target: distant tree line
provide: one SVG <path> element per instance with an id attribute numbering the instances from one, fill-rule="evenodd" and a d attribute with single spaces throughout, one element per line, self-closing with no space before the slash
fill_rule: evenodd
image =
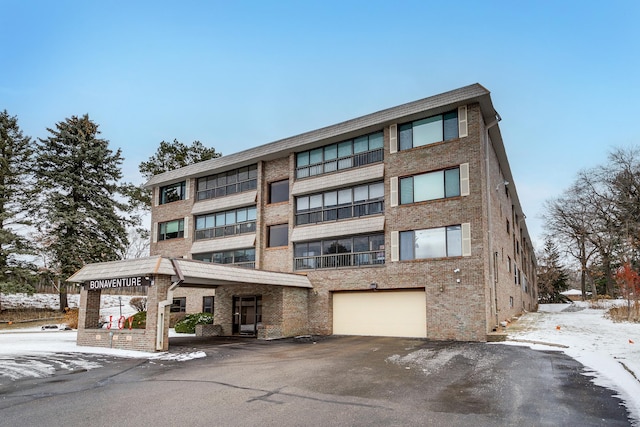
<path id="1" fill-rule="evenodd" d="M 3 110 L 0 117 L 0 293 L 33 292 L 33 285 L 44 280 L 53 284 L 61 292 L 60 308 L 66 307 L 66 279 L 86 264 L 148 255 L 149 231 L 141 223 L 141 218 L 150 209 L 150 194 L 140 185 L 122 182 L 122 154 L 120 149 L 112 150 L 108 141 L 100 137 L 99 126 L 86 115 L 70 117 L 47 129 L 48 137 L 35 140 L 23 134 L 16 117 Z M 162 141 L 156 153 L 138 166 L 140 173 L 147 179 L 156 174 L 197 162 L 220 156 L 214 149 L 205 147 L 197 140 L 189 146 L 175 140 L 171 143 Z"/>
<path id="2" fill-rule="evenodd" d="M 637 301 L 640 291 L 637 278 L 640 267 L 640 150 L 636 148 L 625 149 L 617 148 L 610 153 L 605 163 L 599 166 L 579 172 L 573 183 L 559 196 L 546 202 L 544 217 L 547 236 L 544 249 L 539 255 L 538 281 L 541 294 L 553 300 L 553 296 L 568 286 L 565 267 L 562 260 L 571 260 L 578 266 L 580 275 L 580 288 L 583 298 L 601 296 L 633 298 Z"/>

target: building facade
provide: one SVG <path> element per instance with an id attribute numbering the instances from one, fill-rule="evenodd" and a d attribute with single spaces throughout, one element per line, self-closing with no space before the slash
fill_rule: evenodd
<path id="1" fill-rule="evenodd" d="M 191 261 L 183 265 L 216 265 L 211 274 L 228 276 L 183 282 L 174 290 L 174 310 L 212 311 L 220 334 L 245 334 L 268 338 L 308 334 L 343 334 L 423 337 L 431 339 L 485 341 L 488 333 L 522 312 L 537 309 L 536 261 L 500 133 L 499 118 L 486 88 L 475 84 L 320 129 L 154 176 L 146 185 L 153 193 L 151 255 Z M 305 276 L 310 286 L 283 286 L 278 283 L 290 276 Z M 269 282 L 269 273 L 280 273 L 279 279 Z"/>

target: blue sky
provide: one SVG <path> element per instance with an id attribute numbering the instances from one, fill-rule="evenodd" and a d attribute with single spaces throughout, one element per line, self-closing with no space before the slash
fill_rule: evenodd
<path id="1" fill-rule="evenodd" d="M 224 155 L 477 82 L 491 91 L 494 105 L 503 119 L 500 124 L 516 185 L 534 241 L 542 237 L 542 203 L 566 189 L 579 170 L 602 164 L 611 148 L 640 145 L 634 101 L 640 98 L 640 1 L 585 2 L 581 1 L 474 1 L 438 2 L 412 1 L 130 1 L 0 0 L 0 37 L 4 41 L 0 64 L 0 109 L 17 116 L 23 132 L 33 137 L 47 137 L 47 128 L 68 117 L 88 113 L 114 148 L 121 148 L 125 159 L 123 170 L 126 181 L 141 183 L 137 165 L 153 154 L 162 140 L 201 141 Z"/>

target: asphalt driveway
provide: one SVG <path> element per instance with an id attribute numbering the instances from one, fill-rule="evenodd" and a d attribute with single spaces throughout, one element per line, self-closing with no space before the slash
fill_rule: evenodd
<path id="1" fill-rule="evenodd" d="M 626 412 L 612 391 L 593 385 L 580 364 L 558 352 L 540 352 L 521 347 L 479 343 L 437 342 L 415 339 L 356 337 L 310 338 L 267 342 L 239 339 L 203 339 L 181 338 L 171 340 L 171 352 L 204 351 L 208 357 L 184 362 L 122 359 L 100 357 L 104 367 L 71 374 L 62 372 L 49 378 L 20 380 L 0 388 L 0 425 L 95 426 L 131 425 L 140 426 L 212 426 L 260 425 L 267 426 L 347 425 L 352 426 L 388 425 L 467 426 L 548 426 L 569 425 L 592 426 L 630 426 Z"/>

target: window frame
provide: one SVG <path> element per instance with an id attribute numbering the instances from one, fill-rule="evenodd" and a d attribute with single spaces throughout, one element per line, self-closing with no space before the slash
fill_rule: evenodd
<path id="1" fill-rule="evenodd" d="M 296 179 L 307 178 L 346 169 L 354 168 L 384 161 L 384 132 L 381 130 L 350 139 L 330 144 L 309 150 L 295 153 L 295 175 Z M 367 150 L 356 151 L 356 147 L 362 146 L 365 138 L 367 139 Z"/>
<path id="2" fill-rule="evenodd" d="M 172 305 L 170 307 L 170 313 L 186 313 L 186 297 L 174 297 L 172 301 Z"/>
<path id="3" fill-rule="evenodd" d="M 173 239 L 178 238 L 184 238 L 184 225 L 185 221 L 184 218 L 163 222 L 158 223 L 158 241 L 164 241 Z M 179 223 L 177 232 L 167 233 L 166 230 L 167 225 L 175 222 Z M 175 234 L 174 233 L 178 235 L 170 237 L 167 237 L 167 234 Z M 163 227 L 165 231 L 163 232 Z"/>
<path id="4" fill-rule="evenodd" d="M 194 240 L 200 240 L 220 238 L 236 235 L 254 233 L 256 232 L 257 216 L 257 206 L 253 205 L 222 211 L 218 211 L 200 215 L 194 216 Z M 245 214 L 247 219 L 238 221 L 239 214 Z M 232 215 L 234 219 L 232 222 L 226 222 Z M 200 223 L 204 221 L 205 226 L 201 228 Z M 210 226 L 206 226 L 210 222 L 214 223 Z M 224 223 L 217 224 L 219 221 Z"/>
<path id="5" fill-rule="evenodd" d="M 423 260 L 461 257 L 463 253 L 462 232 L 462 224 L 456 224 L 454 225 L 425 229 L 401 231 L 399 234 L 399 261 Z M 428 248 L 431 246 L 440 246 L 444 245 L 444 255 L 426 256 L 416 257 L 416 248 L 420 248 L 416 239 L 416 232 L 421 232 L 428 237 L 430 232 L 432 237 L 444 236 L 444 241 L 439 241 L 435 240 L 429 241 L 427 246 L 422 250 L 434 250 Z M 455 249 L 452 243 L 456 243 Z M 413 242 L 413 244 L 408 243 Z"/>
<path id="6" fill-rule="evenodd" d="M 289 239 L 288 222 L 283 224 L 276 224 L 268 226 L 267 245 L 268 248 L 277 248 L 288 247 L 289 243 Z M 274 230 L 281 234 L 283 231 L 283 229 L 286 234 L 284 236 L 276 234 L 274 234 Z M 280 245 L 284 241 L 286 243 Z"/>
<path id="7" fill-rule="evenodd" d="M 415 148 L 427 146 L 432 144 L 456 139 L 460 138 L 458 122 L 458 109 L 408 122 L 399 124 L 397 128 L 398 136 L 398 151 L 408 150 Z M 415 136 L 416 130 L 423 132 L 428 130 L 433 131 L 440 131 L 439 138 L 431 140 L 427 140 L 423 143 L 416 144 L 416 140 Z M 439 129 L 432 123 L 440 123 Z M 455 117 L 455 126 L 451 125 Z M 454 130 L 453 134 L 448 133 Z"/>
<path id="8" fill-rule="evenodd" d="M 203 177 L 197 179 L 196 184 L 196 201 L 218 198 L 257 189 L 257 181 L 258 175 L 257 168 L 257 164 L 250 165 Z"/>
<path id="9" fill-rule="evenodd" d="M 460 197 L 462 193 L 461 177 L 460 172 L 460 166 L 449 168 L 398 178 L 398 188 L 399 204 L 404 205 L 451 198 Z M 442 197 L 423 198 L 416 200 L 418 194 L 425 193 L 425 189 L 417 188 L 416 183 L 416 178 L 421 178 L 425 179 L 436 178 L 438 174 L 442 175 L 441 187 L 438 188 L 437 191 L 441 190 L 443 195 Z M 457 191 L 450 195 L 447 193 L 448 189 L 448 179 L 451 179 L 451 172 L 457 170 Z M 408 191 L 403 190 L 405 186 L 410 188 L 411 196 L 411 200 L 405 200 L 406 195 L 404 194 Z"/>
<path id="10" fill-rule="evenodd" d="M 269 204 L 281 203 L 285 202 L 289 202 L 290 191 L 289 190 L 289 179 L 287 179 L 276 181 L 269 183 Z M 286 187 L 286 195 L 281 193 Z M 279 197 L 274 197 L 276 195 Z"/>
<path id="11" fill-rule="evenodd" d="M 343 236 L 322 239 L 302 242 L 294 242 L 294 270 L 327 269 L 342 267 L 360 267 L 378 265 L 384 265 L 386 261 L 385 250 L 386 246 L 384 232 L 370 234 Z M 356 250 L 363 244 L 362 239 L 366 239 L 367 250 Z M 329 252 L 325 249 L 335 248 L 335 252 Z M 379 246 L 375 249 L 376 241 Z M 341 247 L 349 250 L 340 250 Z"/>
<path id="12" fill-rule="evenodd" d="M 160 187 L 159 192 L 159 198 L 158 202 L 160 206 L 161 205 L 171 203 L 178 201 L 185 200 L 186 196 L 186 181 L 183 181 L 165 186 Z M 169 191 L 177 188 L 176 194 L 177 192 L 177 199 L 167 200 Z"/>
<path id="13" fill-rule="evenodd" d="M 215 296 L 203 296 L 203 300 L 202 311 L 204 313 L 208 313 L 212 314 L 214 313 L 215 305 Z M 206 303 L 210 300 L 210 304 Z M 210 307 L 210 310 L 208 310 L 208 307 Z"/>

